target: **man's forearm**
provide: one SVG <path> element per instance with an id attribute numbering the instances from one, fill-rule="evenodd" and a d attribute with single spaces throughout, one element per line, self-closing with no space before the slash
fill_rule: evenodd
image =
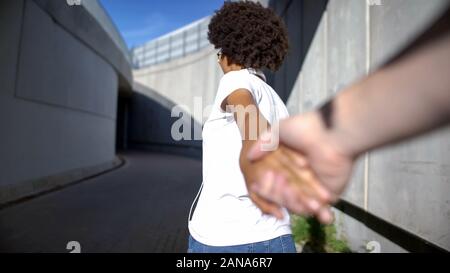
<path id="1" fill-rule="evenodd" d="M 406 56 L 395 63 L 384 68 L 340 93 L 333 101 L 330 132 L 340 145 L 351 154 L 357 155 L 365 151 L 382 145 L 400 140 L 406 137 L 432 129 L 450 120 L 450 35 L 446 35 L 440 39 Z"/>

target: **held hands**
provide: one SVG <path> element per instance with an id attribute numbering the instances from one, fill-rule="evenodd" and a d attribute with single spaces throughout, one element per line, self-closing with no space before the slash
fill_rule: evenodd
<path id="1" fill-rule="evenodd" d="M 335 202 L 344 190 L 348 182 L 356 156 L 346 153 L 343 145 L 339 145 L 338 137 L 328 132 L 324 127 L 319 116 L 316 112 L 289 118 L 280 122 L 279 133 L 280 145 L 276 151 L 261 151 L 262 139 L 268 139 L 267 135 L 260 138 L 247 152 L 247 163 L 241 165 L 247 184 L 250 196 L 257 206 L 261 208 L 263 212 L 279 217 L 280 207 L 285 207 L 293 213 L 301 215 L 314 215 L 323 223 L 327 224 L 333 222 L 333 217 L 328 205 Z"/>
<path id="2" fill-rule="evenodd" d="M 308 215 L 316 215 L 323 223 L 330 223 L 334 219 L 327 204 L 331 201 L 331 197 L 328 191 L 316 178 L 311 169 L 307 167 L 307 163 L 305 158 L 294 150 L 281 144 L 278 149 L 265 155 L 256 161 L 252 162 L 245 157 L 241 157 L 241 169 L 245 178 L 250 197 L 255 204 L 261 209 L 263 213 L 272 215 L 280 219 L 284 218 L 281 207 L 286 207 L 293 212 Z M 294 206 L 288 207 L 286 201 L 293 202 Z"/>

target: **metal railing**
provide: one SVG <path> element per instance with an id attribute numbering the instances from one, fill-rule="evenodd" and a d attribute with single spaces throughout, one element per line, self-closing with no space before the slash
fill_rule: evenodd
<path id="1" fill-rule="evenodd" d="M 194 53 L 210 45 L 207 37 L 208 27 L 211 17 L 208 16 L 163 36 L 150 41 L 141 46 L 131 49 L 132 61 L 134 68 L 138 69 L 151 66 L 157 64 L 162 63 Z"/>

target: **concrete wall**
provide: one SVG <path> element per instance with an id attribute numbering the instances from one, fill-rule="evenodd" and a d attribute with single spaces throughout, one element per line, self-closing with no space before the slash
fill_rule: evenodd
<path id="1" fill-rule="evenodd" d="M 1 127 L 0 152 L 0 204 L 8 202 L 54 188 L 100 171 L 116 166 L 115 147 L 116 108 L 119 89 L 131 91 L 132 82 L 130 64 L 127 60 L 126 52 L 120 48 L 111 36 L 84 6 L 68 6 L 65 1 L 25 0 L 8 0 L 0 2 L 0 83 L 0 123 Z"/>
<path id="2" fill-rule="evenodd" d="M 172 109 L 177 106 L 173 101 L 149 88 L 138 83 L 135 83 L 134 91 L 127 103 L 129 109 L 128 114 L 127 144 L 129 148 L 145 149 L 149 151 L 170 153 L 197 158 L 201 158 L 202 141 L 199 139 L 196 140 L 193 138 L 195 130 L 201 137 L 202 124 L 198 122 L 188 113 L 183 111 L 180 115 L 172 115 Z M 190 138 L 180 140 L 172 137 L 172 128 L 173 124 L 178 129 L 186 130 Z"/>
<path id="3" fill-rule="evenodd" d="M 212 104 L 216 93 L 219 81 L 223 74 L 217 62 L 216 51 L 211 45 L 201 51 L 180 59 L 138 70 L 133 71 L 134 81 L 152 89 L 159 94 L 171 100 L 177 105 L 185 105 L 188 111 L 196 121 L 202 124 L 203 119 L 208 117 L 200 112 L 194 113 L 194 97 L 201 98 L 203 106 Z"/>
<path id="4" fill-rule="evenodd" d="M 274 89 L 278 94 L 282 100 L 286 103 L 291 94 L 292 90 L 309 49 L 309 47 L 315 35 L 323 13 L 327 5 L 328 0 L 302 0 L 298 1 L 284 0 L 278 0 L 274 1 L 270 1 L 270 6 L 277 14 L 281 16 L 287 28 L 287 32 L 289 41 L 289 50 L 282 65 L 276 72 L 266 71 L 267 81 Z"/>
<path id="5" fill-rule="evenodd" d="M 134 144 L 153 146 L 158 143 L 167 147 L 172 146 L 189 147 L 201 149 L 201 141 L 187 141 L 177 142 L 173 141 L 170 132 L 172 124 L 178 119 L 170 118 L 171 111 L 174 106 L 181 106 L 185 111 L 186 116 L 184 118 L 190 122 L 194 131 L 191 134 L 192 139 L 200 140 L 202 126 L 208 117 L 207 105 L 212 105 L 220 79 L 223 74 L 217 62 L 216 50 L 211 46 L 209 46 L 198 52 L 179 59 L 145 68 L 133 71 L 134 78 L 135 82 L 145 87 L 153 93 L 171 102 L 169 107 L 167 104 L 164 110 L 167 116 L 157 115 L 152 116 L 158 119 L 152 119 L 148 114 L 146 120 L 134 121 L 133 129 L 129 132 L 132 136 L 129 136 L 130 143 Z M 162 124 L 164 120 L 169 126 L 162 126 L 162 130 L 144 134 L 142 128 L 148 128 L 148 124 L 155 123 Z M 155 100 L 155 96 L 145 91 L 139 93 L 142 99 L 146 98 L 150 101 Z M 139 112 L 144 113 L 141 109 Z"/>
<path id="6" fill-rule="evenodd" d="M 427 27 L 434 18 L 444 11 L 448 1 L 395 0 L 383 1 L 370 1 L 374 6 L 360 0 L 343 0 L 341 1 L 330 1 L 319 25 L 288 102 L 288 107 L 291 114 L 300 113 L 311 110 L 318 106 L 327 98 L 377 67 L 398 51 Z M 391 147 L 373 152 L 361 158 L 357 164 L 351 184 L 345 194 L 344 199 L 380 218 L 445 249 L 450 250 L 450 129 L 444 129 L 437 132 Z M 381 252 L 401 252 L 406 250 L 368 228 L 364 223 L 338 212 L 337 218 L 340 234 L 348 240 L 353 250 L 365 252 L 366 243 L 374 240 L 381 243 Z"/>

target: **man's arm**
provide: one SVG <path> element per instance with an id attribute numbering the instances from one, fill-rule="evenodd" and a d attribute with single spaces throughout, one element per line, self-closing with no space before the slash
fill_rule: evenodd
<path id="1" fill-rule="evenodd" d="M 379 70 L 342 91 L 334 98 L 317 111 L 295 116 L 282 121 L 279 128 L 279 138 L 281 143 L 294 149 L 305 156 L 310 167 L 321 181 L 333 194 L 335 201 L 348 183 L 355 158 L 366 151 L 405 139 L 434 129 L 450 122 L 450 16 L 449 8 L 439 20 L 415 42 L 387 63 Z M 268 153 L 261 150 L 261 141 L 249 151 L 249 158 L 254 161 Z M 290 209 L 301 214 L 301 210 L 297 209 L 299 202 L 292 193 L 290 198 L 284 198 L 283 202 Z M 276 196 L 260 187 L 255 192 L 269 200 L 281 200 L 285 195 Z M 286 193 L 292 192 L 292 188 L 288 186 L 281 192 Z M 262 184 L 261 180 L 254 184 Z"/>
<path id="2" fill-rule="evenodd" d="M 406 55 L 365 79 L 340 93 L 333 102 L 333 113 L 331 118 L 332 126 L 330 132 L 336 140 L 349 154 L 357 155 L 374 148 L 434 129 L 447 123 L 450 119 L 450 34 L 448 30 L 445 35 L 424 47 L 415 50 Z"/>

